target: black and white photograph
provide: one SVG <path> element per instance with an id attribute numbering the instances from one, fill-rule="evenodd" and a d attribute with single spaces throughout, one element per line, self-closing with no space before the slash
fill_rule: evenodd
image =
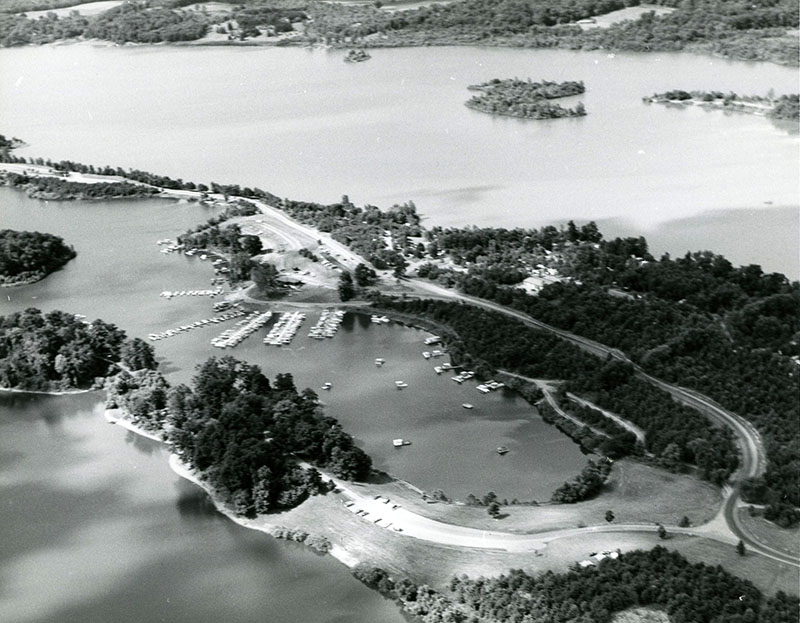
<path id="1" fill-rule="evenodd" d="M 800 5 L 788 0 L 0 0 L 0 622 L 10 623 L 800 623 Z"/>

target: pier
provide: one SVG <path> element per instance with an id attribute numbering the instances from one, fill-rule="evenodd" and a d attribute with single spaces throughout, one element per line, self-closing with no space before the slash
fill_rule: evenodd
<path id="1" fill-rule="evenodd" d="M 298 311 L 283 313 L 273 326 L 268 334 L 264 339 L 264 343 L 277 346 L 289 345 L 299 329 L 299 327 L 306 318 L 306 314 Z"/>

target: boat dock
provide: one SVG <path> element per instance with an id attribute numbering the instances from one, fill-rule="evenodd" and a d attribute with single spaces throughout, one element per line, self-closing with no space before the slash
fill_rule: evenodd
<path id="1" fill-rule="evenodd" d="M 287 345 L 291 343 L 299 328 L 302 323 L 306 318 L 306 314 L 298 311 L 283 313 L 273 326 L 268 334 L 264 339 L 264 343 L 277 346 Z"/>
<path id="2" fill-rule="evenodd" d="M 315 339 L 324 339 L 334 337 L 340 326 L 346 312 L 339 310 L 324 309 L 321 313 L 319 320 L 310 329 L 308 336 Z"/>
<path id="3" fill-rule="evenodd" d="M 147 336 L 152 341 L 156 341 L 177 335 L 210 324 L 215 324 L 243 316 L 245 312 L 238 308 L 236 308 L 222 315 L 210 318 L 203 319 L 198 321 L 159 333 L 152 333 Z"/>
<path id="4" fill-rule="evenodd" d="M 253 312 L 240 322 L 233 328 L 225 331 L 215 338 L 210 341 L 212 345 L 219 348 L 235 347 L 245 339 L 268 322 L 272 315 L 271 311 L 265 312 Z"/>
<path id="5" fill-rule="evenodd" d="M 219 287 L 214 289 L 194 290 L 170 291 L 164 291 L 158 296 L 168 299 L 168 300 L 174 297 L 185 296 L 204 296 L 215 297 L 223 294 L 223 290 Z"/>

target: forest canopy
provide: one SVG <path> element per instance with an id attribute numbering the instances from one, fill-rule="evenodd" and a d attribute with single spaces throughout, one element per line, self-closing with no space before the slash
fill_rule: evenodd
<path id="1" fill-rule="evenodd" d="M 0 284 L 24 283 L 38 280 L 63 266 L 76 255 L 73 248 L 65 244 L 62 238 L 48 233 L 21 231 L 6 229 L 0 231 Z"/>
<path id="2" fill-rule="evenodd" d="M 116 372 L 117 364 L 121 363 L 127 367 L 138 361 L 149 367 L 156 367 L 151 347 L 138 338 L 128 339 L 124 331 L 114 325 L 98 319 L 88 323 L 62 311 L 53 311 L 45 314 L 37 309 L 32 308 L 0 318 L 0 387 L 42 391 L 65 390 L 90 387 L 98 378 L 107 377 Z M 136 353 L 137 359 L 128 358 L 127 353 Z"/>

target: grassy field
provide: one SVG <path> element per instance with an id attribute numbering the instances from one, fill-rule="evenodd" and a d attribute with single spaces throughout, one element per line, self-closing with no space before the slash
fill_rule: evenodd
<path id="1" fill-rule="evenodd" d="M 613 619 L 613 623 L 671 623 L 672 619 L 665 612 L 648 608 L 635 608 L 617 613 Z"/>
<path id="2" fill-rule="evenodd" d="M 771 547 L 790 554 L 796 557 L 800 557 L 800 526 L 793 529 L 783 529 L 773 523 L 766 520 L 762 517 L 751 517 L 746 509 L 743 508 L 738 510 L 740 520 L 755 537 L 759 541 L 764 544 Z"/>
<path id="3" fill-rule="evenodd" d="M 364 486 L 365 495 L 384 495 L 418 513 L 444 522 L 484 529 L 491 529 L 522 533 L 533 533 L 557 529 L 606 524 L 605 512 L 612 509 L 617 523 L 658 522 L 676 526 L 684 515 L 688 516 L 693 525 L 699 525 L 713 518 L 719 508 L 722 496 L 716 488 L 691 476 L 673 474 L 632 461 L 622 460 L 616 462 L 605 491 L 595 499 L 571 505 L 512 506 L 502 507 L 501 519 L 495 520 L 489 517 L 485 508 L 445 503 L 430 504 L 425 502 L 417 492 L 397 482 Z"/>
<path id="4" fill-rule="evenodd" d="M 339 494 L 312 497 L 299 507 L 290 511 L 265 517 L 268 523 L 301 529 L 325 536 L 333 543 L 344 548 L 356 561 L 385 568 L 392 573 L 407 576 L 419 583 L 425 583 L 440 589 L 444 588 L 452 576 L 463 573 L 473 577 L 497 575 L 517 567 L 533 574 L 549 570 L 565 571 L 573 564 L 599 551 L 645 549 L 660 545 L 679 551 L 693 562 L 720 564 L 733 574 L 750 580 L 763 590 L 771 593 L 780 590 L 797 595 L 797 570 L 754 554 L 739 557 L 732 546 L 698 537 L 676 535 L 662 541 L 655 533 L 593 533 L 554 540 L 536 552 L 517 553 L 513 552 L 446 547 L 408 537 L 357 518 L 346 510 Z"/>
<path id="5" fill-rule="evenodd" d="M 796 567 L 777 562 L 753 553 L 748 553 L 743 557 L 738 555 L 734 547 L 706 539 L 698 538 L 696 539 L 682 540 L 671 546 L 693 562 L 703 562 L 707 564 L 719 564 L 729 572 L 740 577 L 748 580 L 765 593 L 772 594 L 780 590 L 788 594 L 797 596 L 800 592 L 800 570 Z"/>

